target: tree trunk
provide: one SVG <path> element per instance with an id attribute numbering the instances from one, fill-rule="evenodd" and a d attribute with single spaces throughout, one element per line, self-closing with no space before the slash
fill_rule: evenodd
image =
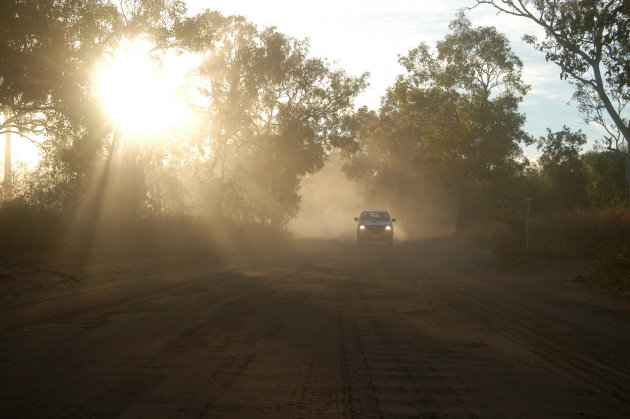
<path id="1" fill-rule="evenodd" d="M 119 213 L 123 222 L 129 221 L 133 222 L 141 217 L 145 195 L 145 180 L 146 176 L 144 162 L 142 161 L 141 152 L 138 146 L 132 145 L 123 150 L 121 157 L 120 178 L 118 186 L 119 192 L 118 205 L 119 203 Z"/>
<path id="2" fill-rule="evenodd" d="M 464 180 L 460 188 L 460 195 L 458 213 L 457 221 L 456 226 L 456 230 L 458 233 L 463 231 L 467 228 L 468 224 L 468 213 L 467 196 L 468 194 L 466 182 Z"/>
<path id="3" fill-rule="evenodd" d="M 11 136 L 9 128 L 7 127 L 6 135 L 5 148 L 4 175 L 3 187 L 4 195 L 4 199 L 10 199 L 12 195 L 12 169 L 11 162 L 12 164 L 11 147 Z M 6 107 L 4 111 L 5 121 L 9 120 L 10 112 Z"/>
<path id="4" fill-rule="evenodd" d="M 628 208 L 630 208 L 630 148 L 626 153 L 625 158 L 626 156 L 626 178 L 628 186 Z M 630 147 L 630 140 L 628 143 Z"/>
<path id="5" fill-rule="evenodd" d="M 271 211 L 271 227 L 275 229 L 280 230 L 284 228 L 284 214 L 282 206 L 282 198 L 278 194 L 274 193 L 272 194 Z"/>

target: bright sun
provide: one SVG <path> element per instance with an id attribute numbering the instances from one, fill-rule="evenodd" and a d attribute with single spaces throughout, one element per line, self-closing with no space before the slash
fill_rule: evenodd
<path id="1" fill-rule="evenodd" d="M 186 97 L 186 87 L 187 74 L 195 65 L 195 57 L 168 53 L 162 54 L 158 57 L 152 53 L 153 44 L 144 39 L 133 41 L 124 41 L 121 45 L 103 64 L 98 73 L 97 80 L 102 100 L 106 110 L 112 119 L 126 135 L 148 137 L 161 135 L 172 130 L 180 130 L 191 126 L 194 118 Z"/>

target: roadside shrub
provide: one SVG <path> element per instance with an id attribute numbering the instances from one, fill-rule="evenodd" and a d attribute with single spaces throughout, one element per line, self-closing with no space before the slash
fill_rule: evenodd
<path id="1" fill-rule="evenodd" d="M 531 258 L 554 259 L 589 259 L 598 261 L 592 275 L 597 281 L 607 284 L 630 289 L 630 210 L 617 208 L 610 208 L 598 210 L 566 212 L 532 219 L 530 225 L 529 253 L 525 251 L 525 222 L 513 222 L 508 232 L 504 230 L 498 237 L 495 245 L 494 254 L 501 262 L 511 264 Z"/>
<path id="2" fill-rule="evenodd" d="M 64 227 L 64 216 L 57 211 L 50 209 L 27 205 L 20 199 L 5 202 L 0 205 L 0 238 L 2 242 L 16 244 L 35 245 L 47 242 L 58 236 Z"/>
<path id="3" fill-rule="evenodd" d="M 608 252 L 601 256 L 593 275 L 602 282 L 626 289 L 630 289 L 630 244 L 626 244 L 618 249 Z"/>
<path id="4" fill-rule="evenodd" d="M 627 254 L 630 243 L 630 211 L 626 209 L 614 208 L 597 210 L 583 210 L 557 213 L 551 216 L 533 217 L 530 222 L 529 252 L 525 252 L 525 243 L 526 227 L 525 220 L 514 220 L 509 223 L 499 223 L 492 225 L 478 225 L 471 228 L 462 236 L 469 245 L 492 245 L 494 256 L 505 263 L 513 263 L 532 257 L 546 259 L 572 258 L 600 260 L 603 264 L 600 273 L 608 275 L 616 270 L 623 274 L 623 260 L 630 260 Z"/>
<path id="5" fill-rule="evenodd" d="M 506 223 L 496 223 L 490 224 L 474 223 L 476 224 L 471 224 L 456 232 L 450 237 L 456 239 L 461 242 L 471 246 L 482 247 L 488 247 L 493 248 L 499 242 L 510 236 L 512 229 L 510 225 Z"/>
<path id="6" fill-rule="evenodd" d="M 127 259 L 139 256 L 158 259 L 173 258 L 181 261 L 218 260 L 227 255 L 241 255 L 248 256 L 289 245 L 289 238 L 286 232 L 255 223 L 224 218 L 204 218 L 188 216 L 128 217 L 114 217 L 107 215 L 93 218 L 77 215 L 69 216 L 55 210 L 31 206 L 18 199 L 0 204 L 0 260 L 7 256 L 34 257 L 33 252 L 42 258 L 61 252 L 87 258 L 102 251 Z"/>
<path id="7" fill-rule="evenodd" d="M 530 254 L 542 257 L 591 258 L 598 258 L 610 250 L 630 242 L 630 212 L 624 209 L 608 208 L 609 209 L 587 211 L 583 210 L 566 213 L 560 213 L 546 217 L 532 220 L 530 230 Z"/>

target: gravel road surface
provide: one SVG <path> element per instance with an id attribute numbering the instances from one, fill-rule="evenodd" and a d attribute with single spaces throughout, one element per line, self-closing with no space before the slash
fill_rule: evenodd
<path id="1" fill-rule="evenodd" d="M 127 273 L 128 279 L 16 298 L 4 298 L 0 303 L 0 416 L 7 417 L 482 417 L 630 417 L 630 310 L 585 298 L 571 268 L 558 265 L 508 270 L 488 262 L 487 253 L 430 240 L 387 247 L 358 247 L 332 242 L 313 241 L 246 262 L 142 269 Z"/>

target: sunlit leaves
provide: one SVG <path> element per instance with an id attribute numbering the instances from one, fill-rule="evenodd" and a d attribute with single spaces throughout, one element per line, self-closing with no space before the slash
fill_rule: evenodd
<path id="1" fill-rule="evenodd" d="M 210 165 L 212 177 L 222 178 L 238 176 L 242 186 L 249 191 L 254 184 L 256 192 L 248 195 L 252 201 L 251 206 L 259 206 L 260 217 L 282 226 L 296 211 L 299 200 L 297 193 L 301 177 L 321 169 L 329 148 L 346 146 L 354 140 L 352 123 L 353 99 L 366 85 L 366 76 L 355 78 L 346 75 L 344 71 L 332 68 L 325 60 L 310 56 L 308 42 L 296 40 L 270 28 L 260 31 L 241 18 L 227 17 L 216 34 L 216 41 L 209 46 L 196 45 L 208 52 L 201 70 L 203 92 L 207 97 L 208 126 L 206 139 L 212 150 Z M 217 16 L 205 13 L 203 20 L 195 20 L 194 25 L 215 20 Z M 219 193 L 215 199 L 222 199 Z"/>

